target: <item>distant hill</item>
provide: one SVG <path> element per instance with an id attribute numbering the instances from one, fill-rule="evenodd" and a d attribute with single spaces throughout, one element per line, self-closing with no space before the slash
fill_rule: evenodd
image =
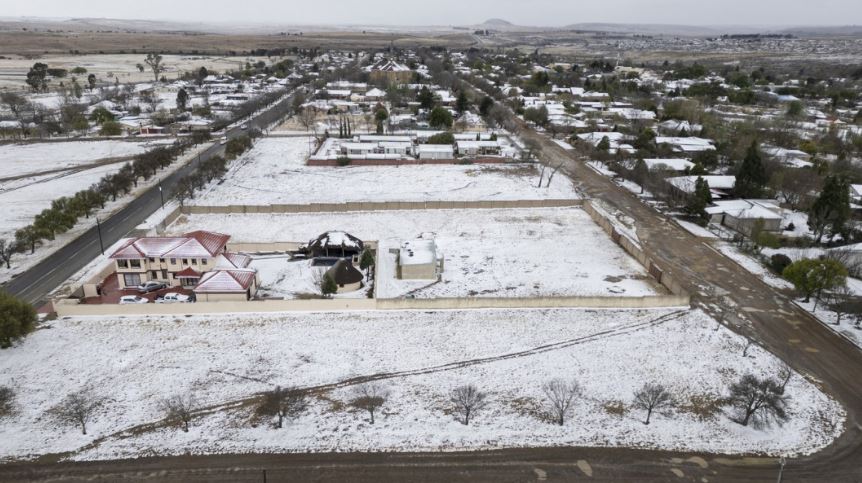
<path id="1" fill-rule="evenodd" d="M 486 26 L 495 27 L 511 27 L 515 25 L 508 21 L 501 19 L 497 18 L 493 18 L 485 21 L 482 25 Z"/>

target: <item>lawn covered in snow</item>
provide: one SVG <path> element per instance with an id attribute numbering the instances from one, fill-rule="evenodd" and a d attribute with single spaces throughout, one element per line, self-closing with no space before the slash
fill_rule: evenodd
<path id="1" fill-rule="evenodd" d="M 433 237 L 444 258 L 445 268 L 441 282 L 414 292 L 414 296 L 421 298 L 481 296 L 493 297 L 576 296 L 646 296 L 664 292 L 647 274 L 644 268 L 611 240 L 582 208 L 531 208 L 524 209 L 429 210 L 302 214 L 191 215 L 182 217 L 169 227 L 169 232 L 176 234 L 197 230 L 209 230 L 231 235 L 236 242 L 303 242 L 331 230 L 345 231 L 363 240 L 380 242 L 377 294 L 379 298 L 394 298 L 428 285 L 432 281 L 402 281 L 395 279 L 395 257 L 387 251 L 422 235 Z"/>
<path id="2" fill-rule="evenodd" d="M 775 375 L 782 363 L 757 346 L 742 357 L 745 341 L 699 311 L 657 310 L 510 310 L 332 313 L 189 317 L 83 318 L 53 321 L 12 349 L 0 351 L 0 384 L 15 387 L 17 414 L 0 421 L 0 454 L 4 458 L 21 458 L 70 450 L 74 459 L 107 459 L 159 454 L 382 450 L 391 451 L 475 449 L 549 445 L 642 447 L 729 453 L 809 453 L 825 446 L 842 430 L 844 415 L 839 405 L 797 374 L 787 385 L 789 422 L 763 430 L 737 425 L 722 411 L 700 418 L 691 413 L 691 398 L 719 396 L 742 374 Z M 234 404 L 277 386 L 321 387 L 307 411 L 280 430 L 249 423 L 249 409 Z M 90 449 L 75 451 L 99 438 L 161 419 L 160 398 L 191 392 L 200 406 L 214 409 L 194 419 L 189 434 L 169 428 L 140 432 L 126 439 L 110 437 Z M 541 384 L 555 377 L 577 380 L 581 388 L 571 420 L 560 428 L 543 418 Z M 85 389 L 103 401 L 86 434 L 60 424 L 47 413 L 69 393 Z M 377 375 L 391 394 L 373 426 L 347 404 L 353 394 L 351 378 Z M 456 422 L 448 410 L 448 393 L 453 387 L 471 382 L 488 393 L 489 405 L 468 428 Z M 655 414 L 649 427 L 642 423 L 644 412 L 630 407 L 634 392 L 647 382 L 661 383 L 671 390 L 677 403 L 664 414 Z"/>
<path id="3" fill-rule="evenodd" d="M 214 183 L 190 203 L 205 206 L 325 203 L 337 203 L 353 201 L 459 201 L 545 199 L 571 199 L 577 197 L 570 181 L 566 176 L 556 176 L 550 188 L 537 188 L 540 172 L 532 165 L 448 165 L 309 167 L 304 165 L 310 149 L 308 138 L 272 138 L 260 139 L 250 152 L 233 162 L 223 182 Z"/>
<path id="4" fill-rule="evenodd" d="M 103 159 L 133 156 L 142 153 L 154 147 L 156 143 L 146 142 L 131 142 L 112 140 L 98 141 L 77 141 L 12 144 L 0 145 L 0 179 L 39 173 L 49 171 L 74 168 L 83 165 L 87 165 Z"/>
<path id="5" fill-rule="evenodd" d="M 321 297 L 320 283 L 328 267 L 313 266 L 311 260 L 302 259 L 292 260 L 289 255 L 281 254 L 273 254 L 269 255 L 255 255 L 249 267 L 257 269 L 261 284 L 256 297 L 278 299 L 317 298 Z M 331 295 L 335 298 L 366 298 L 368 290 L 365 286 L 355 291 Z"/>

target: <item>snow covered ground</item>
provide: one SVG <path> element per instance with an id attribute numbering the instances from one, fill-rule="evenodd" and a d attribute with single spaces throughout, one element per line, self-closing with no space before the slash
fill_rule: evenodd
<path id="1" fill-rule="evenodd" d="M 363 240 L 381 242 L 378 257 L 381 267 L 377 290 L 378 297 L 392 299 L 431 282 L 405 282 L 394 279 L 395 260 L 387 251 L 424 234 L 434 238 L 445 263 L 442 282 L 414 293 L 415 297 L 426 298 L 480 296 L 492 297 L 653 295 L 665 292 L 650 279 L 642 266 L 619 247 L 595 224 L 586 212 L 579 208 L 537 208 L 530 209 L 428 210 L 305 214 L 287 215 L 257 214 L 231 215 L 193 215 L 180 217 L 167 231 L 176 234 L 197 230 L 208 230 L 229 234 L 238 242 L 301 242 L 331 230 L 345 231 Z"/>
<path id="2" fill-rule="evenodd" d="M 390 167 L 381 166 L 309 167 L 304 165 L 311 147 L 307 138 L 272 137 L 259 140 L 250 152 L 232 163 L 224 182 L 211 185 L 190 203 L 203 206 L 224 205 L 251 205 L 321 203 L 336 203 L 352 201 L 461 201 L 540 199 L 568 199 L 577 198 L 570 180 L 564 176 L 556 176 L 550 188 L 536 188 L 540 174 L 533 165 L 425 165 Z"/>
<path id="3" fill-rule="evenodd" d="M 249 267 L 257 269 L 261 282 L 260 290 L 257 295 L 259 297 L 292 299 L 307 296 L 320 296 L 320 283 L 323 274 L 328 267 L 313 267 L 310 260 L 291 260 L 289 255 L 255 255 Z M 364 287 L 356 291 L 333 295 L 334 298 L 365 298 L 368 290 Z"/>
<path id="4" fill-rule="evenodd" d="M 807 454 L 825 446 L 843 429 L 844 414 L 839 405 L 797 374 L 787 384 L 789 422 L 763 430 L 737 425 L 722 410 L 701 420 L 688 409 L 692 397 L 722 395 L 741 374 L 776 375 L 782 363 L 756 346 L 743 358 L 744 339 L 723 328 L 699 311 L 529 310 L 414 312 L 320 313 L 223 317 L 83 318 L 54 321 L 12 349 L 0 351 L 0 384 L 15 388 L 17 414 L 0 421 L 0 454 L 4 458 L 31 458 L 41 454 L 71 451 L 74 459 L 108 459 L 162 454 L 380 450 L 387 451 L 477 449 L 550 445 L 642 447 L 729 453 Z M 307 411 L 280 431 L 267 424 L 251 425 L 248 409 L 235 409 L 235 403 L 277 386 L 322 387 Z M 163 397 L 192 392 L 199 406 L 213 409 L 193 420 L 190 433 L 168 428 L 125 433 L 128 439 L 109 435 L 162 419 L 159 402 Z M 543 417 L 541 384 L 555 377 L 577 380 L 581 388 L 571 420 L 562 427 L 551 424 Z M 49 413 L 68 393 L 84 390 L 103 401 L 86 434 L 58 423 Z M 354 390 L 347 379 L 378 374 L 391 395 L 373 426 L 347 404 Z M 455 421 L 448 409 L 448 392 L 454 387 L 472 382 L 488 394 L 489 405 L 468 428 Z M 678 403 L 664 414 L 655 414 L 649 426 L 642 424 L 643 412 L 630 407 L 634 392 L 649 381 L 664 384 Z M 82 447 L 105 435 L 108 439 L 88 449 Z M 607 409 L 617 405 L 623 408 L 619 414 Z"/>
<path id="5" fill-rule="evenodd" d="M 0 145 L 0 179 L 31 174 L 36 174 L 51 170 L 67 169 L 89 164 L 102 159 L 124 157 L 140 154 L 154 147 L 158 142 L 131 142 L 111 140 L 104 141 L 79 141 L 12 144 Z M 0 191 L 5 190 L 4 186 L 0 183 Z"/>

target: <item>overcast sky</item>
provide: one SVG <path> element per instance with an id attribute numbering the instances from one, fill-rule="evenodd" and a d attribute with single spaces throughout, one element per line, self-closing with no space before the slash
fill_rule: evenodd
<path id="1" fill-rule="evenodd" d="M 412 25 L 464 25 L 480 23 L 489 18 L 502 18 L 518 25 L 557 26 L 583 22 L 658 23 L 704 25 L 862 25 L 862 0 L 587 0 L 324 0 L 320 1 L 270 0 L 93 0 L 76 1 L 64 0 L 0 0 L 1 16 L 86 17 L 174 20 L 210 22 L 258 22 L 272 24 L 365 24 Z"/>

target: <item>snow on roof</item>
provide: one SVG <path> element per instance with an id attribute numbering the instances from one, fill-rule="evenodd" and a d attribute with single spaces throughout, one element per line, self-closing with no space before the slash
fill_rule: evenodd
<path id="1" fill-rule="evenodd" d="M 242 293 L 249 289 L 256 276 L 256 270 L 252 269 L 234 269 L 232 270 L 217 270 L 205 273 L 194 290 L 195 293 Z"/>
<path id="2" fill-rule="evenodd" d="M 399 254 L 399 263 L 402 265 L 421 265 L 433 263 L 437 260 L 436 244 L 434 240 L 424 239 L 419 239 L 405 242 L 401 246 Z"/>
<path id="3" fill-rule="evenodd" d="M 386 93 L 378 88 L 374 88 L 365 93 L 365 97 L 385 97 Z"/>
<path id="4" fill-rule="evenodd" d="M 398 136 L 376 135 L 358 135 L 359 142 L 364 143 L 391 142 L 412 142 L 411 136 Z"/>
<path id="5" fill-rule="evenodd" d="M 195 231 L 179 237 L 142 237 L 130 239 L 111 255 L 111 259 L 171 258 L 199 258 L 213 256 L 223 250 L 230 236 L 212 232 L 202 231 Z"/>
<path id="6" fill-rule="evenodd" d="M 706 213 L 711 215 L 716 214 L 725 214 L 740 219 L 783 219 L 779 213 L 780 207 L 776 205 L 774 201 L 770 200 L 754 200 L 739 199 L 735 200 L 718 201 L 712 206 L 705 209 Z"/>
<path id="7" fill-rule="evenodd" d="M 644 159 L 644 162 L 649 170 L 664 169 L 681 172 L 688 168 L 691 168 L 695 165 L 690 160 L 669 158 L 670 159 Z"/>
<path id="8" fill-rule="evenodd" d="M 248 255 L 239 253 L 224 253 L 216 257 L 214 265 L 215 269 L 236 269 L 247 268 L 253 259 Z"/>
<path id="9" fill-rule="evenodd" d="M 329 231 L 312 240 L 308 244 L 308 246 L 313 247 L 317 246 L 322 247 L 340 247 L 361 249 L 364 245 L 361 240 L 348 233 L 341 231 Z"/>
<path id="10" fill-rule="evenodd" d="M 454 149 L 452 145 L 438 145 L 426 144 L 422 144 L 418 146 L 418 151 L 421 153 L 430 153 L 434 152 L 439 153 L 453 153 Z"/>
<path id="11" fill-rule="evenodd" d="M 734 188 L 736 180 L 735 176 L 717 175 L 712 175 L 708 176 L 701 176 L 708 184 L 711 189 L 721 189 L 726 190 Z M 680 177 L 667 178 L 667 182 L 683 192 L 690 193 L 694 193 L 697 176 L 682 176 Z"/>
<path id="12" fill-rule="evenodd" d="M 475 141 L 477 140 L 461 141 L 460 140 L 455 142 L 459 149 L 468 149 L 475 148 L 473 149 L 484 148 L 494 148 L 499 147 L 499 143 L 496 141 Z"/>

